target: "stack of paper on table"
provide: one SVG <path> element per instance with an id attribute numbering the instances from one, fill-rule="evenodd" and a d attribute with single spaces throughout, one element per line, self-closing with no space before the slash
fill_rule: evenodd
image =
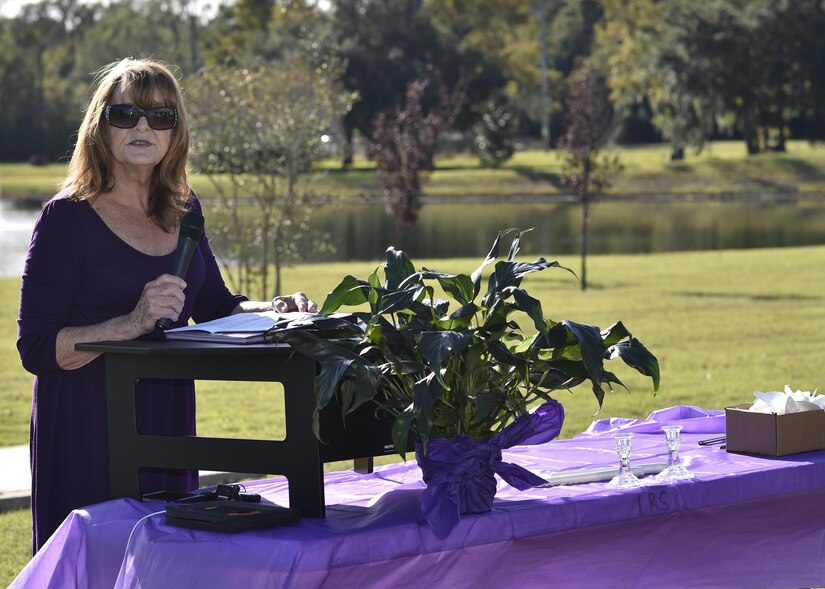
<path id="1" fill-rule="evenodd" d="M 272 311 L 262 312 L 240 313 L 207 322 L 166 330 L 166 339 L 177 340 L 247 344 L 264 343 L 266 332 L 274 328 L 286 330 L 297 328 L 308 325 L 315 314 L 303 312 L 294 312 L 280 313 Z M 336 316 L 344 317 L 348 315 L 341 314 Z"/>

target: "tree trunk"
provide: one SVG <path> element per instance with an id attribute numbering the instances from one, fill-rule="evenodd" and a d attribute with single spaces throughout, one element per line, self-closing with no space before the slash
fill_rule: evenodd
<path id="1" fill-rule="evenodd" d="M 278 296 L 282 293 L 281 272 L 281 258 L 279 248 L 276 247 L 274 254 L 275 278 L 275 285 L 274 296 Z"/>
<path id="2" fill-rule="evenodd" d="M 590 202 L 587 194 L 585 194 L 582 203 L 581 247 L 581 280 L 580 282 L 582 291 L 586 290 L 587 286 L 587 271 L 586 262 L 588 250 L 588 234 L 590 210 Z"/>
<path id="3" fill-rule="evenodd" d="M 547 48 L 547 11 L 546 0 L 536 0 L 535 8 L 538 27 L 539 42 L 540 70 L 540 118 L 542 147 L 544 151 L 548 151 L 551 146 L 549 91 L 548 72 L 549 62 Z"/>
<path id="4" fill-rule="evenodd" d="M 760 146 L 759 133 L 756 121 L 756 115 L 752 106 L 746 105 L 740 113 L 740 128 L 746 143 L 746 147 L 748 155 L 755 155 L 760 153 Z"/>
<path id="5" fill-rule="evenodd" d="M 342 124 L 344 135 L 343 156 L 342 167 L 346 168 L 352 166 L 354 159 L 353 155 L 354 151 L 353 144 L 353 137 L 354 131 L 353 126 L 345 117 Z"/>

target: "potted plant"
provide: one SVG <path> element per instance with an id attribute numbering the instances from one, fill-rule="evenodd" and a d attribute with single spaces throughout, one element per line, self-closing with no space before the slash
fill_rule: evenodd
<path id="1" fill-rule="evenodd" d="M 489 511 L 496 488 L 494 472 L 518 488 L 526 488 L 544 481 L 521 467 L 501 462 L 501 449 L 517 444 L 548 441 L 560 433 L 564 409 L 551 396 L 555 390 L 568 389 L 588 381 L 601 407 L 606 388 L 622 382 L 604 367 L 605 360 L 618 358 L 652 379 L 654 390 L 659 388 L 658 360 L 619 322 L 606 329 L 568 321 L 556 322 L 544 316 L 541 303 L 520 286 L 527 274 L 553 268 L 569 269 L 541 258 L 529 263 L 515 260 L 525 231 L 510 229 L 500 232 L 486 258 L 472 274 L 449 274 L 425 268 L 417 269 L 405 253 L 390 246 L 385 263 L 364 280 L 348 275 L 327 297 L 313 328 L 284 332 L 278 338 L 320 363 L 314 390 L 319 411 L 336 396 L 345 414 L 366 403 L 374 403 L 377 409 L 393 416 L 393 443 L 403 456 L 409 435 L 415 437 L 416 454 L 428 488 L 421 500 L 425 518 L 438 529 L 450 529 L 460 513 Z M 508 255 L 493 266 L 482 295 L 482 275 L 486 267 L 499 258 L 502 239 L 513 236 Z M 353 322 L 324 316 L 349 305 L 360 308 L 352 313 L 359 321 Z M 537 410 L 529 411 L 539 401 L 545 401 Z"/>

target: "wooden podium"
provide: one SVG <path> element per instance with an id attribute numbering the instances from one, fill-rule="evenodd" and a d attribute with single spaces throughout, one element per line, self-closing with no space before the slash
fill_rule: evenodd
<path id="1" fill-rule="evenodd" d="M 360 469 L 371 468 L 372 456 L 392 453 L 390 422 L 377 420 L 367 406 L 355 420 L 366 421 L 346 428 L 349 432 L 323 430 L 325 422 L 337 425 L 342 419 L 322 419 L 322 435 L 327 443 L 319 443 L 312 431 L 312 418 L 315 408 L 313 385 L 316 369 L 314 361 L 299 354 L 283 344 L 238 345 L 194 342 L 134 340 L 77 344 L 75 349 L 105 354 L 111 491 L 113 497 L 141 498 L 138 471 L 144 467 L 280 474 L 288 479 L 290 507 L 298 508 L 304 517 L 324 517 L 323 462 L 353 458 Z M 177 436 L 144 435 L 136 432 L 135 381 L 143 378 L 277 382 L 283 385 L 286 421 L 285 440 L 267 440 Z"/>

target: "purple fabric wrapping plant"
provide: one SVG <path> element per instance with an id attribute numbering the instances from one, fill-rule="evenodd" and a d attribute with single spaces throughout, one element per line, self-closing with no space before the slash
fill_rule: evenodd
<path id="1" fill-rule="evenodd" d="M 495 435 L 487 442 L 478 442 L 466 434 L 453 438 L 434 438 L 429 441 L 427 454 L 424 455 L 420 441 L 416 439 L 416 459 L 421 468 L 426 488 L 421 497 L 421 511 L 425 520 L 439 538 L 446 537 L 459 520 L 462 513 L 483 513 L 490 510 L 496 490 L 495 473 L 516 489 L 523 490 L 546 483 L 544 479 L 515 464 L 503 462 L 501 450 L 517 445 L 532 445 L 548 442 L 559 435 L 564 417 L 564 410 L 559 402 L 552 400 L 543 404 L 532 413 L 524 415 Z"/>

